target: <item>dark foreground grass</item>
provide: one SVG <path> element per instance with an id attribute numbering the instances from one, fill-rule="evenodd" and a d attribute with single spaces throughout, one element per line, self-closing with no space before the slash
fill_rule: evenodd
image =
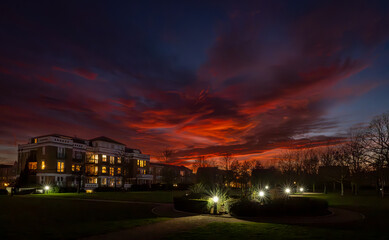
<path id="1" fill-rule="evenodd" d="M 318 194 L 308 196 L 325 199 L 329 202 L 330 207 L 337 207 L 357 211 L 365 215 L 366 219 L 362 222 L 349 224 L 329 226 L 302 226 L 281 224 L 263 223 L 250 222 L 248 223 L 213 223 L 206 226 L 191 230 L 190 231 L 170 236 L 167 239 L 238 239 L 243 239 L 247 240 L 254 239 L 350 239 L 389 239 L 389 197 L 383 199 L 372 194 L 363 195 L 357 196 L 347 195 L 343 197 L 337 194 Z"/>
<path id="2" fill-rule="evenodd" d="M 57 199 L 40 197 L 0 196 L 0 239 L 75 239 L 81 237 L 100 234 L 104 233 L 165 220 L 167 218 L 158 218 L 150 211 L 156 205 L 150 204 L 131 204 L 85 201 L 66 199 Z"/>
<path id="3" fill-rule="evenodd" d="M 31 197 L 46 198 L 56 197 L 63 198 L 72 198 L 93 199 L 113 200 L 122 201 L 150 202 L 167 203 L 172 203 L 174 197 L 181 196 L 186 192 L 182 191 L 141 191 L 139 192 L 108 192 L 86 193 L 58 193 L 42 194 L 30 195 Z"/>

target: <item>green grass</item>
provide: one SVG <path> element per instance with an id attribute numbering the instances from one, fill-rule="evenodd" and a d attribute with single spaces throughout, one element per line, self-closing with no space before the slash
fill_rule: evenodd
<path id="1" fill-rule="evenodd" d="M 40 198 L 44 197 L 45 198 L 55 197 L 64 198 L 72 198 L 95 199 L 113 200 L 124 201 L 148 202 L 169 203 L 173 203 L 173 197 L 180 196 L 184 195 L 184 191 L 142 191 L 140 192 L 108 192 L 86 193 L 57 193 L 43 194 L 29 195 L 31 196 Z"/>
<path id="2" fill-rule="evenodd" d="M 356 196 L 348 195 L 342 197 L 337 194 L 317 194 L 308 196 L 325 199 L 329 202 L 330 207 L 335 207 L 347 209 L 360 212 L 364 214 L 366 218 L 362 223 L 345 224 L 340 226 L 302 226 L 281 224 L 263 223 L 249 222 L 251 223 L 212 223 L 205 226 L 182 233 L 169 236 L 167 239 L 224 239 L 243 239 L 247 240 L 254 239 L 343 239 L 389 239 L 389 197 L 383 199 L 372 194 Z"/>
<path id="3" fill-rule="evenodd" d="M 85 201 L 65 199 L 56 199 L 37 195 L 33 197 L 16 196 L 12 197 L 8 196 L 0 196 L 0 239 L 75 239 L 81 237 L 99 234 L 151 223 L 167 219 L 165 218 L 158 218 L 150 211 L 156 205 L 150 204 L 131 204 Z"/>

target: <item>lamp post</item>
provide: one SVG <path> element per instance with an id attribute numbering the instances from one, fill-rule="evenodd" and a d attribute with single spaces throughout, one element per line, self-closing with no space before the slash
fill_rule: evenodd
<path id="1" fill-rule="evenodd" d="M 217 203 L 219 199 L 217 196 L 214 196 L 212 199 L 214 203 L 214 215 L 218 214 L 217 213 Z"/>
<path id="2" fill-rule="evenodd" d="M 261 190 L 261 192 L 260 190 L 258 194 L 259 196 L 261 205 L 263 205 L 263 201 L 265 196 L 265 192 Z"/>

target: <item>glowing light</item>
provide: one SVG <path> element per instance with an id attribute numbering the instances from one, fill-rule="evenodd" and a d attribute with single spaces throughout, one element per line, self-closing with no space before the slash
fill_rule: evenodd
<path id="1" fill-rule="evenodd" d="M 9 183 L 4 183 L 5 188 L 6 187 L 9 186 Z"/>
<path id="2" fill-rule="evenodd" d="M 289 194 L 291 191 L 291 189 L 290 188 L 286 188 L 285 191 L 285 193 Z"/>
<path id="3" fill-rule="evenodd" d="M 303 186 L 302 188 L 301 186 L 299 190 L 301 191 L 299 192 L 301 192 L 305 191 L 304 190 Z"/>
<path id="4" fill-rule="evenodd" d="M 43 188 L 47 191 L 50 189 L 50 186 L 47 185 Z"/>
<path id="5" fill-rule="evenodd" d="M 219 200 L 220 199 L 216 196 L 215 195 L 212 199 L 216 204 Z"/>
<path id="6" fill-rule="evenodd" d="M 265 189 L 269 189 L 269 186 L 267 185 L 266 184 Z"/>
<path id="7" fill-rule="evenodd" d="M 89 190 L 91 189 L 87 190 L 86 189 L 86 193 L 93 193 L 93 190 Z"/>
<path id="8" fill-rule="evenodd" d="M 265 195 L 264 191 L 259 191 L 259 197 L 264 197 Z"/>

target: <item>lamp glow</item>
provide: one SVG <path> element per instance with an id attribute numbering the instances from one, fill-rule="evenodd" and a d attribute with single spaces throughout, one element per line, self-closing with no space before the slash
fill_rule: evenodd
<path id="1" fill-rule="evenodd" d="M 304 190 L 303 186 L 302 188 L 301 186 L 299 190 L 301 191 L 299 192 L 301 192 L 305 191 Z"/>
<path id="2" fill-rule="evenodd" d="M 211 199 L 216 203 L 217 203 L 219 199 L 217 196 L 215 196 Z"/>
<path id="3" fill-rule="evenodd" d="M 269 189 L 269 186 L 267 185 L 266 184 L 265 189 Z"/>
<path id="4" fill-rule="evenodd" d="M 265 195 L 264 191 L 259 191 L 259 197 L 264 197 Z"/>
<path id="5" fill-rule="evenodd" d="M 47 184 L 44 188 L 46 191 L 50 189 L 50 188 Z"/>
<path id="6" fill-rule="evenodd" d="M 290 188 L 286 188 L 285 191 L 285 193 L 289 194 L 291 192 Z"/>

